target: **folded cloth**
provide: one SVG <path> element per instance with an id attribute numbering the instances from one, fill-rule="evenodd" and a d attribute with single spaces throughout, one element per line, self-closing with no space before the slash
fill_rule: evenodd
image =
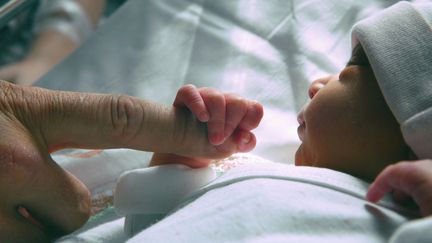
<path id="1" fill-rule="evenodd" d="M 186 166 L 178 164 L 174 164 L 133 170 L 124 173 L 118 180 L 114 196 L 114 206 L 118 215 L 126 215 L 124 231 L 127 236 L 132 236 L 138 232 L 164 217 L 169 212 L 175 208 L 186 196 L 207 184 L 216 177 L 215 173 L 211 168 L 193 169 Z"/>
<path id="2" fill-rule="evenodd" d="M 118 215 L 137 214 L 165 214 L 175 208 L 182 199 L 192 192 L 202 187 L 215 178 L 215 174 L 212 169 L 208 168 L 196 169 L 192 169 L 184 165 L 176 164 L 152 167 L 125 172 L 118 180 L 114 196 L 114 206 Z"/>
<path id="3" fill-rule="evenodd" d="M 274 163 L 252 163 L 233 168 L 210 183 L 195 192 L 164 218 L 131 238 L 128 242 L 246 242 L 277 241 L 284 242 L 383 242 L 388 240 L 396 229 L 410 219 L 418 217 L 418 210 L 397 206 L 387 197 L 378 204 L 369 203 L 364 199 L 369 184 L 349 175 L 343 173 L 321 168 L 299 167 Z"/>
<path id="4" fill-rule="evenodd" d="M 392 6 L 373 16 L 359 22 L 353 27 L 353 46 L 359 43 L 363 46 L 386 102 L 400 125 L 404 139 L 419 159 L 429 159 L 432 155 L 432 149 L 430 145 L 432 138 L 432 99 L 430 99 L 432 92 L 431 84 L 432 80 L 432 1 L 414 4 L 403 1 Z"/>
<path id="5" fill-rule="evenodd" d="M 114 204 L 117 214 L 122 215 L 126 215 L 124 230 L 127 236 L 132 236 L 156 222 L 164 217 L 186 198 L 212 181 L 218 176 L 223 174 L 227 171 L 240 165 L 248 163 L 269 162 L 251 154 L 236 154 L 226 159 L 215 161 L 210 167 L 197 169 L 193 169 L 183 165 L 177 164 L 167 165 L 133 170 L 126 172 L 119 177 L 115 191 L 114 200 Z"/>
<path id="6" fill-rule="evenodd" d="M 432 217 L 421 218 L 423 219 L 414 220 L 405 224 L 398 228 L 398 230 L 394 233 L 389 242 L 392 243 L 406 243 L 404 242 L 417 243 L 432 242 L 432 231 L 430 230 L 432 226 Z"/>

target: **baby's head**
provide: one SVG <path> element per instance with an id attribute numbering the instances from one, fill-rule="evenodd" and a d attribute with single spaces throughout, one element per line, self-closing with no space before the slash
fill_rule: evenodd
<path id="1" fill-rule="evenodd" d="M 346 172 L 362 178 L 372 180 L 386 165 L 413 158 L 432 158 L 432 90 L 432 4 L 412 4 L 404 2 L 395 5 L 374 16 L 360 22 L 353 28 L 353 51 L 351 59 L 339 75 L 323 78 L 313 82 L 309 90 L 310 102 L 299 114 L 299 133 L 302 143 L 296 154 L 296 164 L 324 167 Z"/>

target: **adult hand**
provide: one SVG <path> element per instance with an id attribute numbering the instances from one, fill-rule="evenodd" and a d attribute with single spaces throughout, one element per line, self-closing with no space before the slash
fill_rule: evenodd
<path id="1" fill-rule="evenodd" d="M 257 102 L 242 98 L 238 95 L 231 93 L 224 93 L 212 88 L 197 88 L 192 85 L 184 85 L 178 92 L 173 104 L 175 107 L 186 108 L 192 112 L 199 121 L 207 123 L 208 137 L 208 141 L 215 146 L 215 148 L 221 151 L 225 151 L 226 156 L 230 155 L 234 152 L 247 152 L 253 149 L 256 144 L 256 140 L 255 136 L 251 131 L 258 126 L 263 116 L 263 106 Z M 207 166 L 211 162 L 210 158 L 195 156 L 180 156 L 176 154 L 167 154 L 155 153 L 150 164 L 150 166 L 173 163 L 182 163 L 194 168 Z"/>
<path id="2" fill-rule="evenodd" d="M 78 228 L 88 219 L 90 206 L 89 192 L 85 186 L 71 174 L 59 167 L 52 159 L 49 153 L 58 149 L 71 147 L 88 148 L 127 148 L 166 153 L 172 153 L 184 156 L 204 158 L 222 158 L 238 150 L 237 143 L 230 138 L 220 145 L 216 146 L 208 142 L 205 125 L 199 122 L 185 109 L 161 105 L 126 96 L 78 93 L 53 91 L 33 87 L 19 86 L 0 80 L 0 132 L 2 136 L 0 143 L 0 242 L 32 242 L 45 241 L 70 232 Z"/>
<path id="3" fill-rule="evenodd" d="M 367 199 L 373 202 L 379 201 L 387 192 L 392 192 L 396 201 L 401 203 L 405 202 L 409 199 L 413 199 L 420 209 L 423 216 L 427 216 L 432 215 L 432 160 L 420 160 L 418 161 L 400 162 L 386 167 L 377 177 L 370 187 L 367 195 Z"/>

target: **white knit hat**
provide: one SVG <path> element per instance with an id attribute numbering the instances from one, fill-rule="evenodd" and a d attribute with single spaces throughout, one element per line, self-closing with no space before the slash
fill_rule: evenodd
<path id="1" fill-rule="evenodd" d="M 405 140 L 419 159 L 432 158 L 432 3 L 425 3 L 413 4 L 406 2 L 400 2 L 383 11 L 356 24 L 353 29 L 353 47 L 360 42 L 368 58 L 381 90 L 386 101 L 401 127 L 402 134 Z"/>

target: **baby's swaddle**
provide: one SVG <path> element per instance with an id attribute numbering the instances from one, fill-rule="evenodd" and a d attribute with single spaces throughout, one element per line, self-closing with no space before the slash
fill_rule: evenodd
<path id="1" fill-rule="evenodd" d="M 116 212 L 120 215 L 126 215 L 124 231 L 128 236 L 132 236 L 147 227 L 161 219 L 174 209 L 185 199 L 227 171 L 241 164 L 267 162 L 266 160 L 258 159 L 254 156 L 250 155 L 235 155 L 223 160 L 216 161 L 206 168 L 194 169 L 188 167 L 184 165 L 174 164 L 138 169 L 126 172 L 120 176 L 115 190 L 114 199 L 114 205 Z"/>
<path id="2" fill-rule="evenodd" d="M 124 230 L 127 236 L 132 236 L 165 216 L 170 211 L 185 197 L 192 192 L 203 186 L 216 177 L 214 172 L 211 168 L 191 169 L 186 166 L 177 164 L 167 165 L 139 169 L 127 172 L 120 177 L 115 191 L 114 200 L 114 205 L 117 213 L 121 215 L 126 215 Z"/>
<path id="3" fill-rule="evenodd" d="M 141 188 L 142 192 L 131 190 L 130 200 L 145 196 L 155 201 L 133 206 L 133 210 L 121 207 L 135 202 L 122 202 L 115 199 L 120 211 L 134 213 L 126 215 L 125 232 L 131 238 L 129 242 L 201 242 L 211 239 L 215 241 L 237 242 L 249 239 L 273 239 L 275 232 L 282 242 L 292 241 L 302 235 L 312 242 L 325 238 L 330 242 L 383 242 L 388 240 L 396 229 L 412 218 L 418 217 L 418 211 L 396 205 L 388 196 L 377 204 L 371 204 L 364 198 L 369 184 L 350 175 L 328 169 L 307 167 L 299 167 L 277 163 L 272 163 L 262 159 L 245 157 L 243 161 L 237 158 L 231 158 L 206 169 L 194 170 L 170 166 L 160 170 L 168 173 L 159 176 L 169 177 L 170 185 L 154 174 L 148 173 L 149 178 L 145 179 L 145 183 L 160 183 L 156 186 L 162 190 L 154 195 L 149 191 L 145 192 L 145 186 L 127 183 L 132 186 Z M 127 187 L 119 187 L 116 196 L 122 196 Z M 165 202 L 158 204 L 158 200 L 167 200 L 171 203 Z M 375 228 L 378 223 L 381 228 Z M 193 182 L 196 175 L 197 181 Z"/>

